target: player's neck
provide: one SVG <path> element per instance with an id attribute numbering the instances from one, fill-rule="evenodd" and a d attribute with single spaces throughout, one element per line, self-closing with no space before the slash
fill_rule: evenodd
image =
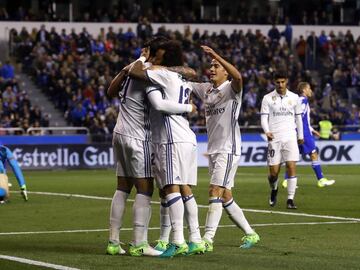
<path id="1" fill-rule="evenodd" d="M 279 95 L 283 96 L 286 95 L 287 90 L 285 87 L 285 90 L 280 90 L 276 89 L 276 91 Z"/>
<path id="2" fill-rule="evenodd" d="M 212 81 L 214 88 L 217 88 L 221 85 L 227 80 L 225 78 L 224 80 L 214 81 Z"/>

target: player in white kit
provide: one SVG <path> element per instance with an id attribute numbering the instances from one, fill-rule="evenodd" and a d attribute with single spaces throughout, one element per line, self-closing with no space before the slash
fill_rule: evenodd
<path id="1" fill-rule="evenodd" d="M 199 228 L 197 204 L 190 188 L 197 184 L 197 148 L 196 137 L 193 131 L 190 129 L 188 120 L 181 115 L 170 115 L 158 112 L 154 112 L 151 123 L 152 125 L 152 141 L 154 146 L 156 177 L 159 188 L 163 189 L 166 197 L 166 206 L 169 210 L 169 214 L 172 228 L 172 241 L 164 252 L 160 257 L 171 257 L 182 254 L 191 254 L 202 253 L 206 250 L 203 242 L 202 242 Z M 167 100 L 171 100 L 180 104 L 188 104 L 192 89 L 191 84 L 184 80 L 180 74 L 165 69 L 143 70 L 144 66 L 136 65 L 130 70 L 130 75 L 147 80 L 158 85 L 147 89 L 147 95 L 158 94 Z M 164 55 L 163 64 L 169 66 L 182 65 L 182 51 L 180 45 L 175 42 L 170 42 Z M 189 227 L 189 244 L 185 242 L 183 230 L 183 224 L 184 214 Z"/>
<path id="2" fill-rule="evenodd" d="M 288 175 L 288 184 L 287 188 L 288 192 L 287 209 L 296 209 L 294 202 L 294 198 L 297 184 L 296 169 L 296 163 L 299 159 L 299 154 L 298 143 L 300 146 L 304 142 L 302 121 L 301 116 L 302 110 L 298 95 L 287 89 L 287 75 L 285 70 L 279 70 L 274 73 L 275 90 L 264 96 L 262 101 L 261 110 L 261 125 L 268 140 L 268 158 L 269 172 L 268 179 L 271 189 L 269 204 L 273 207 L 276 203 L 278 188 L 278 175 L 280 171 L 281 163 L 285 162 Z"/>
<path id="3" fill-rule="evenodd" d="M 153 191 L 153 181 L 151 169 L 151 144 L 150 121 L 149 117 L 150 105 L 145 89 L 148 85 L 144 81 L 132 79 L 126 76 L 126 68 L 113 79 L 108 91 L 109 96 L 115 96 L 119 94 L 121 101 L 117 123 L 114 129 L 113 142 L 114 153 L 116 158 L 118 185 L 112 201 L 110 216 L 110 230 L 109 243 L 107 249 L 107 253 L 113 255 L 126 253 L 119 245 L 119 233 L 125 209 L 125 204 L 133 186 L 135 186 L 137 191 L 133 208 L 133 214 L 134 234 L 132 243 L 130 244 L 129 253 L 133 256 L 140 256 L 144 255 L 153 256 L 157 256 L 162 253 L 149 246 L 147 239 L 148 224 L 150 219 L 151 213 L 150 201 Z M 161 38 L 156 38 L 149 43 L 153 56 L 151 61 L 155 63 L 161 62 L 162 54 L 160 47 L 166 41 Z M 175 113 L 189 111 L 189 107 L 178 103 L 164 104 L 152 98 L 151 102 L 155 102 L 157 107 L 171 107 Z M 139 61 L 145 61 L 141 57 Z"/>
<path id="4" fill-rule="evenodd" d="M 204 239 L 207 251 L 213 251 L 213 242 L 218 225 L 222 215 L 222 207 L 227 212 L 231 220 L 240 228 L 247 234 L 243 238 L 241 248 L 249 248 L 258 242 L 260 239 L 258 235 L 251 227 L 245 217 L 242 210 L 235 202 L 231 190 L 234 185 L 234 180 L 241 153 L 241 144 L 240 129 L 238 121 L 242 99 L 242 77 L 239 71 L 235 67 L 220 56 L 212 49 L 207 46 L 201 46 L 205 53 L 209 55 L 212 59 L 210 71 L 210 77 L 211 83 L 192 83 L 194 93 L 204 102 L 208 137 L 209 172 L 211 176 L 209 192 L 209 208 L 206 220 Z"/>

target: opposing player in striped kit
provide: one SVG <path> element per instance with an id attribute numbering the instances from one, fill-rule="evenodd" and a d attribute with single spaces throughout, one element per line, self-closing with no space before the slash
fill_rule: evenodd
<path id="1" fill-rule="evenodd" d="M 313 135 L 320 136 L 319 132 L 313 129 L 310 122 L 310 113 L 309 98 L 311 98 L 313 94 L 312 90 L 309 83 L 305 82 L 300 82 L 298 85 L 298 94 L 300 95 L 301 113 L 303 126 L 304 140 L 304 144 L 299 145 L 300 153 L 304 155 L 309 155 L 311 160 L 311 164 L 317 179 L 317 186 L 321 188 L 335 184 L 335 180 L 329 180 L 324 177 L 320 163 L 318 159 L 318 155 L 315 144 L 315 140 Z M 283 188 L 287 188 L 287 183 L 288 175 L 289 174 L 285 173 L 285 179 L 282 184 Z"/>
<path id="2" fill-rule="evenodd" d="M 203 51 L 212 58 L 210 72 L 210 77 L 211 83 L 192 83 L 193 91 L 205 104 L 206 125 L 207 129 L 208 137 L 209 171 L 211 177 L 209 191 L 209 208 L 206 220 L 204 239 L 207 251 L 213 251 L 213 242 L 218 225 L 222 215 L 222 208 L 224 208 L 232 221 L 246 233 L 242 240 L 241 248 L 250 248 L 260 240 L 259 236 L 251 227 L 245 217 L 242 210 L 234 200 L 231 189 L 233 188 L 235 176 L 240 159 L 241 151 L 241 142 L 240 129 L 238 121 L 242 99 L 242 78 L 240 72 L 231 64 L 224 59 L 208 46 L 202 46 Z"/>

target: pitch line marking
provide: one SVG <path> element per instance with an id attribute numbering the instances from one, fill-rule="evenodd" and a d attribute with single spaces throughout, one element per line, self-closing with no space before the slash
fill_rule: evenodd
<path id="1" fill-rule="evenodd" d="M 252 227 L 258 227 L 279 226 L 285 226 L 308 225 L 321 225 L 344 224 L 349 224 L 360 223 L 357 221 L 330 221 L 328 222 L 302 222 L 280 223 L 267 223 L 251 224 Z M 46 231 L 12 232 L 6 232 L 0 233 L 0 236 L 5 235 L 3 236 L 10 235 L 19 235 L 42 234 L 53 234 L 70 233 L 74 233 L 97 232 L 105 232 L 109 230 L 107 229 L 90 229 L 88 230 L 70 230 Z M 234 228 L 237 226 L 235 225 L 229 224 L 231 225 L 220 225 L 217 227 L 222 228 Z M 132 228 L 121 228 L 121 231 L 131 231 L 134 229 Z M 150 227 L 149 230 L 160 230 L 160 227 Z M 200 226 L 200 228 L 205 228 L 205 226 Z"/>
<path id="2" fill-rule="evenodd" d="M 79 268 L 75 268 L 59 265 L 33 260 L 18 257 L 3 255 L 0 254 L 0 259 L 8 260 L 18 262 L 25 264 L 33 265 L 38 266 L 45 267 L 53 269 L 62 270 L 80 270 Z"/>
<path id="3" fill-rule="evenodd" d="M 285 215 L 298 216 L 311 217 L 329 219 L 341 220 L 356 221 L 360 221 L 360 218 L 343 217 L 326 215 L 320 215 L 295 212 L 287 212 L 279 211 L 265 210 L 251 209 L 243 208 L 242 210 L 246 212 L 263 213 L 276 214 Z M 112 200 L 112 198 L 99 196 L 95 196 L 76 194 L 61 193 L 43 192 L 27 192 L 30 194 L 46 195 L 53 196 L 57 196 L 81 198 L 89 199 L 102 200 L 108 200 L 108 201 Z M 208 208 L 208 205 L 200 205 L 199 203 L 198 207 L 201 208 Z M 160 204 L 160 202 L 156 201 L 152 201 L 153 204 Z M 130 199 L 129 201 L 135 201 Z"/>

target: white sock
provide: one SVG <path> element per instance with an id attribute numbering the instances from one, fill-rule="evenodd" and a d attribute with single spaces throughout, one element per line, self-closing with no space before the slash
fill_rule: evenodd
<path id="1" fill-rule="evenodd" d="M 198 207 L 195 199 L 193 193 L 192 195 L 184 197 L 183 196 L 184 210 L 185 218 L 188 225 L 189 233 L 189 240 L 190 242 L 199 243 L 201 242 L 201 237 L 198 218 Z"/>
<path id="2" fill-rule="evenodd" d="M 223 206 L 229 217 L 235 224 L 245 232 L 245 234 L 253 234 L 254 230 L 252 229 L 244 215 L 242 210 L 236 203 L 232 198 L 229 202 L 223 204 Z"/>
<path id="3" fill-rule="evenodd" d="M 211 197 L 209 200 L 209 206 L 206 219 L 205 227 L 205 231 L 204 238 L 212 243 L 215 236 L 222 214 L 222 202 L 221 198 L 217 197 Z"/>
<path id="4" fill-rule="evenodd" d="M 116 190 L 113 197 L 111 205 L 110 216 L 109 241 L 111 241 L 115 243 L 119 243 L 119 233 L 122 223 L 123 216 L 125 212 L 125 207 L 126 201 L 129 195 L 128 193 L 118 190 Z"/>
<path id="5" fill-rule="evenodd" d="M 183 230 L 184 207 L 184 206 L 181 195 L 178 191 L 174 193 L 168 194 L 166 197 L 166 201 L 169 209 L 169 213 L 172 229 L 173 234 L 173 238 L 172 242 L 176 244 L 182 244 L 185 242 Z"/>
<path id="6" fill-rule="evenodd" d="M 169 242 L 169 238 L 171 230 L 171 225 L 169 213 L 169 209 L 166 205 L 166 201 L 165 199 L 161 199 L 160 212 L 160 236 L 159 240 Z"/>
<path id="7" fill-rule="evenodd" d="M 297 183 L 297 177 L 295 176 L 293 177 L 289 177 L 287 181 L 288 181 L 287 189 L 288 193 L 288 199 L 289 199 L 293 200 L 295 195 Z"/>
<path id="8" fill-rule="evenodd" d="M 133 206 L 133 244 L 136 246 L 140 244 L 146 242 L 147 244 L 147 235 L 148 227 L 151 215 L 151 207 L 150 203 L 152 198 L 148 196 L 143 194 L 136 194 L 135 199 Z"/>

